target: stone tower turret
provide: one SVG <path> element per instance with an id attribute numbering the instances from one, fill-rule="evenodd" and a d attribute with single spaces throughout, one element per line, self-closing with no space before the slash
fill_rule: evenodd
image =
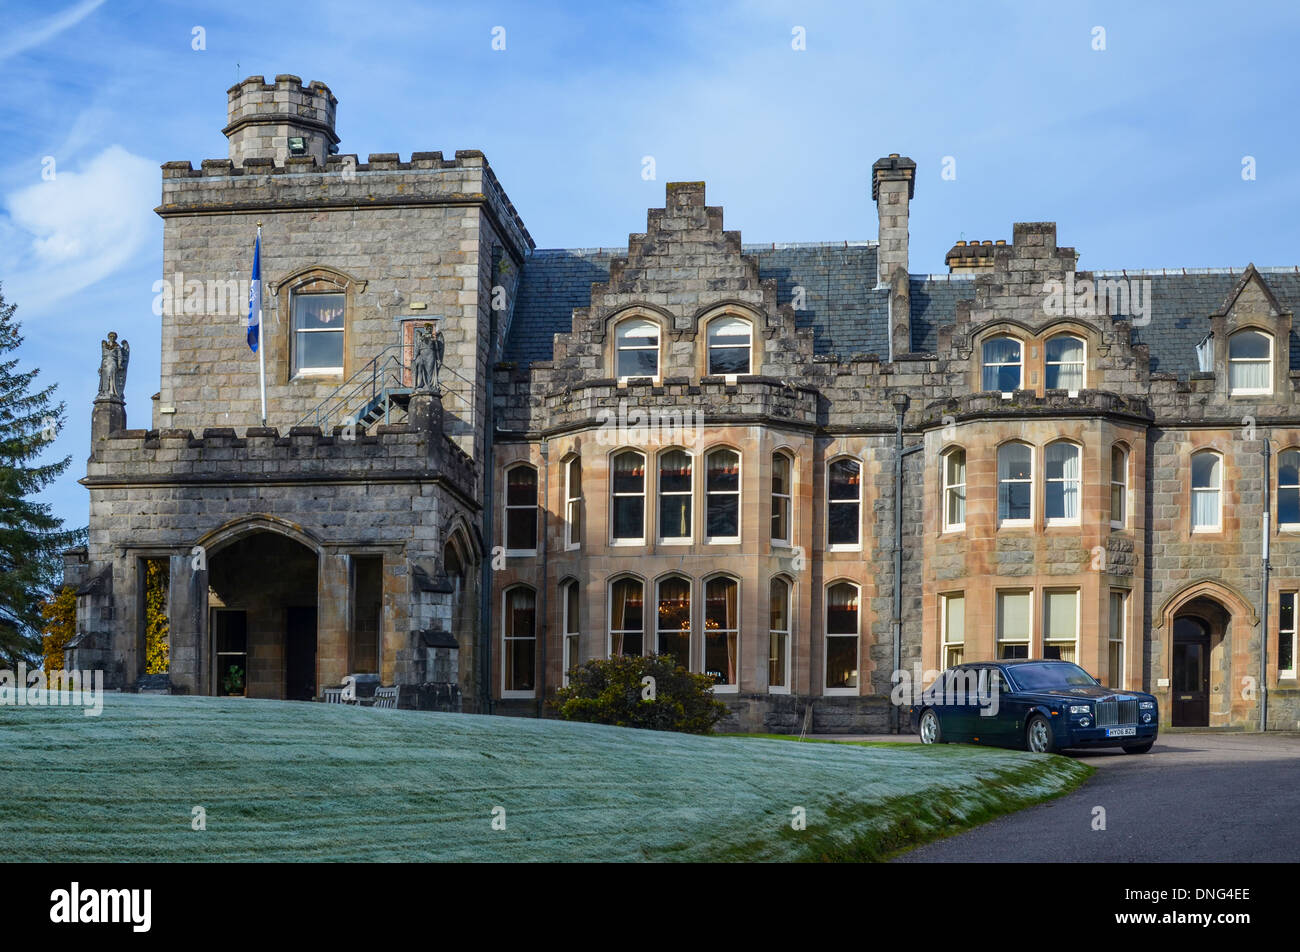
<path id="1" fill-rule="evenodd" d="M 324 168 L 327 156 L 336 152 L 339 139 L 335 132 L 336 99 L 325 84 L 314 81 L 304 88 L 300 78 L 292 74 L 276 75 L 274 85 L 267 84 L 262 76 L 249 77 L 228 90 L 228 125 L 222 130 L 229 140 L 229 158 L 239 168 L 249 158 L 270 158 L 277 164 L 283 164 L 288 156 L 311 156 Z"/>

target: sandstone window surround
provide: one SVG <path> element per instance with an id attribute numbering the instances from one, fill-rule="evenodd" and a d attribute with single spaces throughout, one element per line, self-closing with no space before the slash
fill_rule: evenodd
<path id="1" fill-rule="evenodd" d="M 582 464 L 580 456 L 572 456 L 564 461 L 565 483 L 565 550 L 575 550 L 580 548 L 582 535 Z"/>
<path id="2" fill-rule="evenodd" d="M 962 664 L 964 659 L 965 607 L 964 592 L 940 594 L 940 614 L 942 655 L 939 667 L 943 669 Z"/>
<path id="3" fill-rule="evenodd" d="M 1043 606 L 1043 657 L 1048 659 L 1075 662 L 1078 654 L 1077 650 L 1080 624 L 1080 594 L 1078 589 L 1049 589 L 1044 591 Z"/>
<path id="4" fill-rule="evenodd" d="M 1127 648 L 1129 591 L 1121 589 L 1111 589 L 1109 595 L 1108 664 L 1106 685 L 1119 689 L 1124 689 L 1126 646 Z"/>
<path id="5" fill-rule="evenodd" d="M 1110 523 L 1112 528 L 1122 529 L 1126 526 L 1128 517 L 1128 474 L 1129 454 L 1127 448 L 1121 444 L 1114 444 L 1111 453 L 1111 464 Z"/>
<path id="6" fill-rule="evenodd" d="M 610 470 L 611 513 L 610 528 L 610 544 L 616 546 L 645 545 L 646 456 L 636 450 L 621 450 L 612 455 Z"/>
<path id="7" fill-rule="evenodd" d="M 608 635 L 606 649 L 608 658 L 622 656 L 639 656 L 643 653 L 644 641 L 644 582 L 635 576 L 623 576 L 609 582 L 609 606 Z"/>
<path id="8" fill-rule="evenodd" d="M 502 636 L 502 698 L 530 698 L 535 695 L 536 659 L 536 594 L 529 586 L 517 585 L 503 591 Z"/>
<path id="9" fill-rule="evenodd" d="M 1300 450 L 1288 449 L 1279 453 L 1277 457 L 1277 519 L 1279 531 L 1300 532 Z"/>
<path id="10" fill-rule="evenodd" d="M 1072 334 L 1059 334 L 1048 339 L 1045 345 L 1045 389 L 1065 389 L 1072 398 L 1086 386 L 1086 343 L 1084 339 Z"/>
<path id="11" fill-rule="evenodd" d="M 847 581 L 834 581 L 827 586 L 824 600 L 825 606 L 824 628 L 825 636 L 824 667 L 824 693 L 829 696 L 840 695 L 858 695 L 859 689 L 860 588 L 856 583 Z"/>
<path id="12" fill-rule="evenodd" d="M 941 507 L 944 532 L 956 532 L 965 530 L 966 506 L 966 451 L 960 447 L 951 447 L 943 453 L 941 469 L 943 476 Z"/>
<path id="13" fill-rule="evenodd" d="M 709 321 L 706 330 L 706 345 L 707 351 L 706 374 L 712 376 L 722 376 L 733 379 L 738 376 L 751 374 L 753 364 L 753 325 L 749 320 L 726 313 Z"/>
<path id="14" fill-rule="evenodd" d="M 790 676 L 792 643 L 791 582 L 783 576 L 775 576 L 769 582 L 769 640 L 768 663 L 768 692 L 774 694 L 790 694 Z"/>
<path id="15" fill-rule="evenodd" d="M 858 551 L 861 547 L 860 539 L 862 476 L 862 464 L 857 458 L 844 456 L 827 462 L 827 551 Z"/>
<path id="16" fill-rule="evenodd" d="M 1045 487 L 1045 525 L 1078 525 L 1080 521 L 1081 473 L 1081 446 L 1068 441 L 1055 441 L 1046 447 L 1044 453 Z"/>
<path id="17" fill-rule="evenodd" d="M 794 471 L 793 458 L 787 453 L 780 450 L 772 454 L 771 465 L 772 476 L 770 541 L 773 546 L 789 547 L 792 542 L 792 510 L 793 496 L 792 475 Z"/>
<path id="18" fill-rule="evenodd" d="M 523 557 L 535 555 L 537 550 L 538 528 L 538 476 L 536 468 L 528 463 L 518 463 L 507 467 L 505 475 L 505 552 L 508 557 Z"/>
<path id="19" fill-rule="evenodd" d="M 563 614 L 563 633 L 562 686 L 569 686 L 570 672 L 581 664 L 580 651 L 580 584 L 575 578 L 561 583 L 561 602 Z"/>
<path id="20" fill-rule="evenodd" d="M 1034 450 L 1029 444 L 1018 442 L 1009 442 L 998 447 L 998 527 L 1027 527 L 1033 525 L 1034 511 Z"/>
<path id="21" fill-rule="evenodd" d="M 353 316 L 356 312 L 356 295 L 364 292 L 368 283 L 327 265 L 315 264 L 292 272 L 270 285 L 278 324 L 268 315 L 263 323 L 269 379 L 273 378 L 284 384 L 299 381 L 312 382 L 324 377 L 346 377 L 356 370 L 352 356 Z M 335 298 L 341 299 L 341 314 L 337 309 L 338 302 Z"/>
<path id="22" fill-rule="evenodd" d="M 344 368 L 345 295 L 338 293 L 295 293 L 291 297 L 293 339 L 292 344 L 292 368 L 294 376 L 342 376 Z"/>
<path id="23" fill-rule="evenodd" d="M 672 545 L 690 544 L 693 537 L 693 455 L 680 447 L 661 451 L 658 458 L 658 540 L 661 544 Z"/>
<path id="24" fill-rule="evenodd" d="M 1296 680 L 1297 631 L 1296 612 L 1297 591 L 1288 591 L 1280 593 L 1279 606 L 1279 618 L 1277 656 L 1278 679 Z"/>
<path id="25" fill-rule="evenodd" d="M 739 633 L 740 629 L 739 608 L 740 581 L 732 576 L 720 575 L 706 580 L 704 586 L 704 621 L 703 672 L 714 680 L 714 693 L 735 693 L 739 686 Z"/>
<path id="26" fill-rule="evenodd" d="M 656 614 L 656 631 L 655 655 L 672 655 L 678 663 L 689 670 L 694 670 L 691 661 L 692 633 L 692 580 L 679 575 L 669 575 L 657 581 Z"/>
<path id="27" fill-rule="evenodd" d="M 1220 454 L 1213 450 L 1201 450 L 1191 455 L 1191 528 L 1193 533 L 1218 533 L 1222 528 L 1223 461 Z"/>
<path id="28" fill-rule="evenodd" d="M 997 659 L 1004 660 L 1029 658 L 1031 654 L 1033 607 L 1033 590 L 1006 590 L 997 592 L 996 601 L 996 629 Z"/>
<path id="29" fill-rule="evenodd" d="M 1024 349 L 1022 340 L 1008 336 L 997 336 L 984 341 L 982 347 L 982 390 L 1001 392 L 1004 396 L 1009 398 L 1012 392 L 1023 387 L 1023 367 Z"/>
<path id="30" fill-rule="evenodd" d="M 1269 395 L 1273 390 L 1273 335 L 1254 329 L 1244 329 L 1236 332 L 1229 338 L 1229 391 L 1232 396 Z"/>
<path id="31" fill-rule="evenodd" d="M 707 452 L 705 459 L 705 544 L 738 544 L 741 538 L 741 454 L 732 448 L 718 448 Z"/>
<path id="32" fill-rule="evenodd" d="M 629 317 L 619 321 L 614 330 L 614 375 L 621 382 L 636 378 L 659 379 L 662 360 L 661 350 L 662 330 L 658 322 L 644 317 Z"/>

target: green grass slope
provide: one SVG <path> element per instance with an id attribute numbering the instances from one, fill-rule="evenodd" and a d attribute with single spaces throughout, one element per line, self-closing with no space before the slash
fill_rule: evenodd
<path id="1" fill-rule="evenodd" d="M 215 698 L 108 695 L 102 717 L 84 718 L 81 708 L 0 708 L 0 854 L 8 861 L 550 861 L 871 860 L 1073 789 L 1092 769 L 1069 759 L 963 747 L 864 746 L 670 734 L 555 721 L 367 709 L 331 705 Z M 190 829 L 195 805 L 206 809 L 206 831 Z M 807 829 L 791 829 L 794 807 L 806 810 Z M 492 829 L 495 807 L 504 807 L 505 830 Z"/>

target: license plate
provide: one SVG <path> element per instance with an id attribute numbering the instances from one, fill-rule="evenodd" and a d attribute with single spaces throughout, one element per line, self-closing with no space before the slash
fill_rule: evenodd
<path id="1" fill-rule="evenodd" d="M 1106 737 L 1116 737 L 1135 736 L 1136 732 L 1136 727 L 1115 727 L 1107 729 Z"/>

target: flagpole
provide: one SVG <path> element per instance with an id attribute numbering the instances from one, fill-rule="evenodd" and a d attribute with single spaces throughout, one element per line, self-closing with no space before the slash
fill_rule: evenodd
<path id="1" fill-rule="evenodd" d="M 258 342 L 259 374 L 261 405 L 261 419 L 263 428 L 267 426 L 265 363 L 265 340 L 262 301 L 263 296 L 261 286 L 259 281 L 258 297 Z M 257 237 L 260 257 L 261 220 L 257 224 Z"/>

